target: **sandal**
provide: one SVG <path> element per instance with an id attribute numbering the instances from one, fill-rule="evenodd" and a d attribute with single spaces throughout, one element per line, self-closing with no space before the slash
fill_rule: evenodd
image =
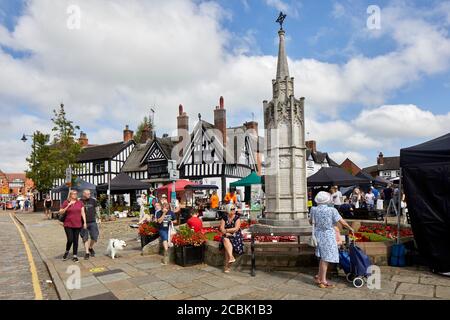
<path id="1" fill-rule="evenodd" d="M 327 283 L 320 283 L 318 284 L 319 288 L 325 289 L 323 288 L 331 289 L 336 287 L 335 285 Z"/>
<path id="2" fill-rule="evenodd" d="M 235 262 L 237 260 L 233 258 L 233 260 L 229 260 L 229 262 L 227 263 L 231 264 Z"/>
<path id="3" fill-rule="evenodd" d="M 230 273 L 230 268 L 229 270 L 228 268 L 224 270 L 224 273 Z"/>

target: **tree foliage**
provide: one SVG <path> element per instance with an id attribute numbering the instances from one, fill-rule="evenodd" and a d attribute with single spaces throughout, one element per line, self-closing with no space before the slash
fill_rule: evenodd
<path id="1" fill-rule="evenodd" d="M 75 168 L 77 166 L 76 161 L 78 155 L 82 150 L 76 139 L 76 131 L 80 129 L 72 121 L 68 120 L 63 104 L 59 109 L 53 111 L 55 116 L 51 119 L 54 125 L 52 129 L 53 135 L 52 141 L 50 141 L 50 135 L 36 131 L 33 135 L 33 147 L 30 155 L 27 159 L 29 166 L 27 173 L 27 177 L 33 180 L 37 190 L 45 193 L 53 188 L 53 184 L 56 179 L 63 179 L 65 176 L 65 170 L 69 167 Z"/>
<path id="2" fill-rule="evenodd" d="M 81 147 L 76 139 L 76 131 L 80 129 L 78 125 L 74 125 L 73 121 L 68 120 L 63 103 L 58 110 L 53 110 L 54 116 L 51 120 L 55 126 L 52 128 L 53 136 L 53 146 L 50 150 L 50 157 L 52 160 L 54 167 L 56 179 L 61 179 L 65 177 L 65 170 L 70 167 L 74 168 L 78 165 L 76 163 L 77 157 L 81 151 Z"/>
<path id="3" fill-rule="evenodd" d="M 29 157 L 26 159 L 29 165 L 30 169 L 26 172 L 27 178 L 32 179 L 35 185 L 36 189 L 45 193 L 49 191 L 53 187 L 54 173 L 52 162 L 49 156 L 50 150 L 49 142 L 50 140 L 50 135 L 46 134 L 36 131 L 33 135 L 33 145 L 34 147 Z"/>
<path id="4" fill-rule="evenodd" d="M 152 131 L 154 130 L 154 125 L 150 119 L 149 119 L 146 115 L 138 126 L 136 132 L 134 136 L 134 140 L 138 143 L 139 143 L 142 137 L 143 132 L 146 126 L 148 126 L 149 130 Z"/>

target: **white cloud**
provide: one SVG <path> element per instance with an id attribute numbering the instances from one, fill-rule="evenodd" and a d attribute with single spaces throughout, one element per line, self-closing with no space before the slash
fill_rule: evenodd
<path id="1" fill-rule="evenodd" d="M 414 105 L 385 105 L 375 109 L 362 111 L 360 115 L 353 121 L 356 128 L 377 136 L 377 137 L 384 138 L 398 139 L 403 138 L 427 138 L 436 137 L 450 132 L 450 113 L 439 115 L 434 114 L 430 111 L 424 110 Z"/>

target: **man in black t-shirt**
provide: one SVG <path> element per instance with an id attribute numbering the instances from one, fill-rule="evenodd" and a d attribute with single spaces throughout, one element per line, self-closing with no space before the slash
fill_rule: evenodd
<path id="1" fill-rule="evenodd" d="M 80 236 L 81 236 L 85 246 L 86 251 L 85 256 L 85 260 L 89 260 L 90 256 L 95 257 L 95 252 L 93 248 L 96 242 L 98 241 L 99 231 L 97 223 L 97 215 L 99 211 L 98 204 L 96 199 L 91 198 L 91 194 L 89 190 L 83 190 L 83 197 L 82 201 L 84 205 L 85 211 L 87 228 L 81 230 Z"/>

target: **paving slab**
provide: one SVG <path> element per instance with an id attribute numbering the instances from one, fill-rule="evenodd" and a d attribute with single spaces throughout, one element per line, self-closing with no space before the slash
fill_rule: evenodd
<path id="1" fill-rule="evenodd" d="M 421 278 L 417 275 L 394 275 L 391 280 L 395 282 L 400 282 L 411 283 L 415 284 L 419 283 L 419 278 Z"/>
<path id="2" fill-rule="evenodd" d="M 420 283 L 423 284 L 435 285 L 446 286 L 450 287 L 450 278 L 448 277 L 441 276 L 437 275 L 425 275 L 420 277 Z"/>
<path id="3" fill-rule="evenodd" d="M 104 284 L 105 284 L 117 281 L 131 278 L 129 275 L 124 272 L 120 272 L 118 273 L 111 274 L 107 275 L 104 275 L 96 278 L 98 279 L 98 280 Z"/>
<path id="4" fill-rule="evenodd" d="M 417 296 L 434 297 L 434 286 L 430 285 L 416 284 L 405 283 L 401 283 L 397 289 L 396 292 L 397 294 L 410 295 Z"/>
<path id="5" fill-rule="evenodd" d="M 446 299 L 450 299 L 450 287 L 448 286 L 436 286 L 436 297 Z"/>
<path id="6" fill-rule="evenodd" d="M 78 300 L 102 294 L 111 292 L 106 287 L 100 284 L 98 285 L 94 285 L 84 288 L 85 287 L 80 288 L 82 289 L 68 290 L 68 292 L 72 300 Z"/>

